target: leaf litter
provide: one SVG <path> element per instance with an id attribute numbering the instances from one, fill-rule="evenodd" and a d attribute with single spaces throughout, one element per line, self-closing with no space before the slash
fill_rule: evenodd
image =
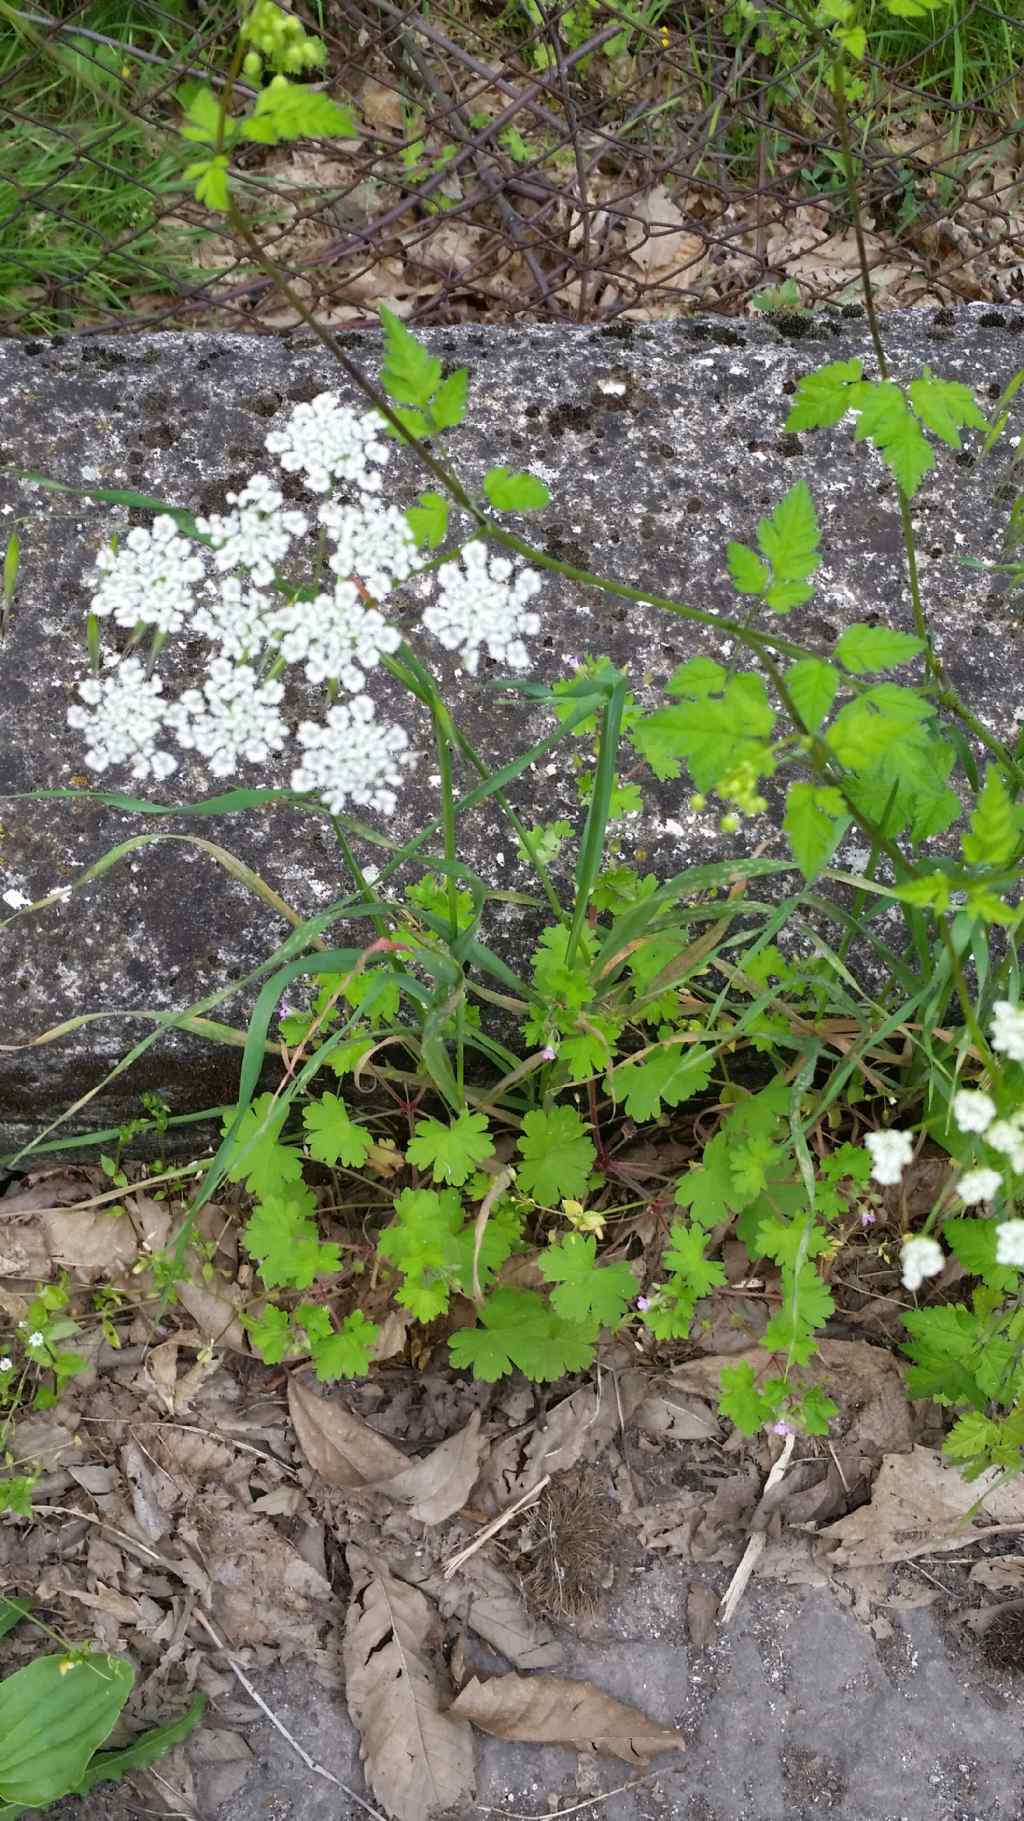
<path id="1" fill-rule="evenodd" d="M 442 1370 L 403 1367 L 404 1326 L 371 1378 L 324 1394 L 305 1371 L 276 1372 L 251 1358 L 238 1317 L 241 1295 L 222 1210 L 203 1229 L 217 1269 L 193 1253 L 187 1294 L 159 1320 L 134 1304 L 119 1317 L 116 1349 L 95 1326 L 75 1341 L 87 1364 L 51 1409 L 17 1423 L 14 1454 L 39 1470 L 36 1505 L 47 1521 L 0 1525 L 0 1586 L 46 1603 L 52 1621 L 103 1650 L 128 1652 L 143 1672 L 127 1718 L 129 1734 L 184 1709 L 199 1689 L 218 1700 L 222 1727 L 252 1718 L 237 1681 L 283 1661 L 303 1662 L 316 1685 L 344 1695 L 359 1733 L 367 1784 L 388 1816 L 417 1821 L 473 1801 L 475 1729 L 499 1738 L 606 1753 L 636 1767 L 684 1748 L 683 1738 L 596 1686 L 564 1676 L 567 1641 L 607 1602 L 620 1570 L 653 1552 L 697 1563 L 686 1613 L 694 1649 L 721 1637 L 721 1592 L 754 1537 L 764 1537 L 755 1573 L 793 1583 L 827 1582 L 883 1637 L 879 1606 L 921 1603 L 921 1585 L 888 1590 L 887 1576 L 924 1557 L 1024 1534 L 1024 1497 L 1017 1488 L 968 1484 L 941 1459 L 905 1396 L 900 1366 L 889 1351 L 863 1340 L 824 1339 L 815 1373 L 840 1409 L 828 1438 L 802 1438 L 776 1484 L 767 1485 L 779 1449 L 773 1437 L 739 1438 L 716 1413 L 722 1365 L 769 1366 L 763 1348 L 699 1354 L 658 1373 L 631 1346 L 609 1345 L 592 1375 L 543 1388 L 515 1378 L 487 1387 Z M 128 1285 L 151 1234 L 166 1244 L 174 1229 L 167 1205 L 123 1191 L 131 1222 L 72 1207 L 104 1193 L 99 1172 L 43 1173 L 20 1190 L 0 1233 L 5 1259 L 34 1262 L 0 1282 L 5 1308 L 22 1307 L 39 1259 L 69 1271 L 86 1309 L 96 1280 Z M 228 1802 L 249 1768 L 248 1746 L 223 1730 L 200 1750 L 176 1751 L 165 1769 L 183 1804 Z M 1023 1557 L 977 1562 L 966 1598 L 1003 1600 L 1024 1585 Z M 15 1631 L 3 1644 L 15 1664 L 34 1647 Z M 990 1490 L 982 1516 L 971 1519 L 973 1502 Z M 490 1519 L 495 1533 L 470 1551 Z M 444 1570 L 460 1543 L 458 1572 Z M 71 1234 L 56 1219 L 87 1223 Z"/>

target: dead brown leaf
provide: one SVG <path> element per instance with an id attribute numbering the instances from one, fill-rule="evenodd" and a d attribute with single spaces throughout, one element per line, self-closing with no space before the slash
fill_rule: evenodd
<path id="1" fill-rule="evenodd" d="M 558 1669 L 563 1659 L 562 1645 L 548 1626 L 529 1612 L 510 1578 L 480 1552 L 463 1565 L 456 1578 L 447 1580 L 440 1574 L 426 1574 L 420 1561 L 414 1558 L 396 1570 L 406 1580 L 419 1587 L 436 1601 L 442 1617 L 465 1624 L 505 1657 L 518 1670 L 529 1671 Z"/>
<path id="2" fill-rule="evenodd" d="M 373 1490 L 410 1507 L 411 1516 L 424 1523 L 435 1524 L 444 1521 L 461 1508 L 479 1475 L 481 1452 L 485 1445 L 480 1435 L 480 1412 L 475 1410 L 466 1425 L 423 1458 L 407 1463 L 393 1477 L 372 1481 Z"/>
<path id="3" fill-rule="evenodd" d="M 1020 1589 L 1024 1584 L 1024 1556 L 1012 1555 L 977 1562 L 971 1569 L 969 1576 L 971 1582 L 990 1590 L 1004 1591 Z"/>
<path id="4" fill-rule="evenodd" d="M 475 1678 L 461 1691 L 450 1711 L 497 1738 L 541 1744 L 560 1744 L 584 1751 L 613 1756 L 631 1765 L 643 1765 L 664 1751 L 686 1749 L 679 1732 L 657 1725 L 635 1708 L 597 1689 L 592 1683 L 545 1675 L 524 1678 L 511 1673 L 483 1683 Z"/>
<path id="5" fill-rule="evenodd" d="M 288 1387 L 289 1411 L 302 1452 L 313 1469 L 332 1485 L 343 1490 L 359 1489 L 376 1480 L 386 1480 L 403 1472 L 410 1464 L 399 1450 L 356 1417 L 339 1398 L 321 1398 L 310 1384 L 293 1374 Z"/>
<path id="6" fill-rule="evenodd" d="M 467 1722 L 442 1709 L 443 1681 L 432 1646 L 437 1623 L 433 1610 L 420 1592 L 395 1577 L 354 1546 L 347 1551 L 353 1585 L 343 1645 L 348 1706 L 360 1734 L 360 1748 L 368 1785 L 377 1799 L 397 1821 L 424 1821 L 441 1811 L 470 1803 L 476 1793 L 472 1735 Z"/>
<path id="7" fill-rule="evenodd" d="M 825 1546 L 833 1546 L 828 1560 L 831 1567 L 906 1560 L 921 1554 L 960 1547 L 972 1537 L 972 1527 L 965 1515 L 978 1500 L 985 1499 L 980 1524 L 1024 1522 L 1024 1489 L 1018 1479 L 999 1487 L 999 1473 L 995 1468 L 970 1483 L 936 1451 L 916 1445 L 909 1453 L 886 1455 L 876 1476 L 871 1502 L 820 1531 Z"/>

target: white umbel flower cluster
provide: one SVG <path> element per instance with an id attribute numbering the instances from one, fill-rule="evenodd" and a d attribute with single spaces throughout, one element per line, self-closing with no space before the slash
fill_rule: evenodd
<path id="1" fill-rule="evenodd" d="M 335 545 L 328 559 L 331 569 L 341 578 L 358 578 L 371 596 L 381 599 L 413 572 L 417 561 L 416 542 L 405 515 L 398 507 L 369 500 L 359 506 L 346 506 L 330 500 L 320 508 L 320 522 Z"/>
<path id="2" fill-rule="evenodd" d="M 292 774 L 291 785 L 297 791 L 316 791 L 332 813 L 340 814 L 350 802 L 390 816 L 396 805 L 395 789 L 402 783 L 402 768 L 413 762 L 406 734 L 400 726 L 377 721 L 373 702 L 367 697 L 359 695 L 331 707 L 321 725 L 306 720 L 298 726 L 298 740 L 305 750 L 303 762 Z"/>
<path id="3" fill-rule="evenodd" d="M 274 611 L 268 621 L 273 634 L 280 639 L 280 652 L 288 663 L 303 663 L 308 679 L 315 684 L 335 679 L 346 689 L 357 693 L 365 687 L 365 671 L 377 667 L 383 654 L 397 651 L 402 636 L 375 607 L 364 606 L 352 582 L 337 580 L 332 594 L 321 593 L 312 600 L 300 601 Z"/>
<path id="4" fill-rule="evenodd" d="M 901 1255 L 902 1281 L 905 1287 L 912 1292 L 918 1290 L 925 1279 L 938 1275 L 943 1270 L 944 1256 L 939 1243 L 926 1235 L 909 1239 L 903 1243 Z"/>
<path id="5" fill-rule="evenodd" d="M 539 631 L 540 617 L 526 605 L 540 591 L 540 577 L 527 568 L 514 577 L 512 564 L 507 558 L 490 556 L 484 543 L 475 540 L 464 547 L 460 562 L 445 563 L 438 569 L 439 599 L 424 610 L 423 623 L 447 650 L 458 652 L 468 673 L 477 673 L 482 648 L 496 661 L 518 671 L 528 667 L 530 657 L 522 638 Z"/>
<path id="6" fill-rule="evenodd" d="M 273 636 L 269 618 L 273 608 L 270 599 L 259 590 L 233 576 L 226 576 L 220 583 L 217 595 L 198 608 L 192 622 L 192 630 L 201 633 L 218 646 L 223 657 L 246 661 L 257 659 Z"/>
<path id="7" fill-rule="evenodd" d="M 1003 1183 L 999 1171 L 983 1166 L 967 1171 L 959 1180 L 956 1191 L 959 1197 L 965 1204 L 970 1205 L 990 1200 L 998 1191 Z"/>
<path id="8" fill-rule="evenodd" d="M 1024 1269 L 1024 1220 L 1012 1220 L 1000 1224 L 996 1230 L 996 1262 L 1001 1265 Z"/>
<path id="9" fill-rule="evenodd" d="M 891 1186 L 900 1182 L 904 1168 L 911 1162 L 914 1148 L 914 1139 L 911 1133 L 893 1129 L 886 1131 L 866 1134 L 864 1142 L 872 1158 L 871 1178 L 882 1185 Z"/>
<path id="10" fill-rule="evenodd" d="M 208 760 L 210 769 L 218 778 L 231 776 L 243 761 L 260 764 L 285 745 L 288 730 L 278 710 L 285 690 L 279 681 L 260 681 L 252 666 L 233 664 L 221 657 L 211 663 L 202 690 L 190 689 L 167 711 L 166 719 L 185 748 L 198 750 Z"/>
<path id="11" fill-rule="evenodd" d="M 67 715 L 68 724 L 86 735 L 85 763 L 97 774 L 115 766 L 125 766 L 134 780 L 167 778 L 176 768 L 176 757 L 157 743 L 169 715 L 168 705 L 163 699 L 162 679 L 148 675 L 138 658 L 127 657 L 106 673 L 83 681 L 77 689 L 82 702 L 71 707 Z"/>
<path id="12" fill-rule="evenodd" d="M 1024 1174 L 1024 1109 L 1018 1109 L 1007 1118 L 993 1122 L 985 1131 L 985 1142 L 993 1149 L 1006 1156 L 1013 1171 L 1018 1174 Z"/>
<path id="13" fill-rule="evenodd" d="M 155 517 L 151 527 L 133 527 L 116 550 L 108 546 L 99 552 L 91 582 L 95 585 L 90 608 L 99 617 L 112 617 L 116 624 L 130 630 L 142 623 L 167 635 L 180 631 L 191 617 L 194 606 L 194 587 L 204 578 L 204 564 L 194 545 L 179 535 L 175 520 L 165 513 Z"/>
<path id="14" fill-rule="evenodd" d="M 269 432 L 264 444 L 287 472 L 302 473 L 313 492 L 327 493 L 336 480 L 352 481 L 363 493 L 378 493 L 383 483 L 379 468 L 387 462 L 391 451 L 381 437 L 381 422 L 375 413 L 359 414 L 341 404 L 336 393 L 326 392 L 308 402 L 298 403 L 285 428 Z"/>
<path id="15" fill-rule="evenodd" d="M 960 1090 L 952 1098 L 952 1109 L 954 1120 L 961 1133 L 983 1134 L 995 1118 L 997 1109 L 990 1096 L 979 1090 Z"/>
<path id="16" fill-rule="evenodd" d="M 238 568 L 248 569 L 255 583 L 265 587 L 273 582 L 276 565 L 286 557 L 294 539 L 306 535 L 309 520 L 302 512 L 284 508 L 283 495 L 265 474 L 254 474 L 241 493 L 227 492 L 226 501 L 234 508 L 231 512 L 196 519 L 197 528 L 210 538 L 213 548 L 213 565 L 218 572 L 226 572 Z"/>
<path id="17" fill-rule="evenodd" d="M 1024 1062 L 1024 1007 L 1012 1005 L 1008 1000 L 995 1001 L 993 1018 L 990 1029 L 992 1048 L 1015 1062 Z"/>

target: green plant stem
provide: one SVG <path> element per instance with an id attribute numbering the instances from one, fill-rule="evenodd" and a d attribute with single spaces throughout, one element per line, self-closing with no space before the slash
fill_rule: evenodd
<path id="1" fill-rule="evenodd" d="M 436 698 L 431 707 L 440 777 L 440 800 L 445 859 L 454 865 L 458 859 L 457 824 L 451 748 L 451 724 L 449 715 L 440 698 Z M 456 1036 L 456 1078 L 460 1095 L 464 1093 L 464 1050 L 465 1003 L 464 992 L 460 989 L 455 1008 Z M 449 946 L 453 954 L 459 935 L 458 910 L 458 884 L 456 875 L 450 871 L 447 876 L 447 889 L 449 924 Z"/>
<path id="2" fill-rule="evenodd" d="M 974 1009 L 946 917 L 937 916 L 935 920 L 946 951 L 957 994 L 965 1022 L 980 1057 L 995 1083 L 999 1084 L 1002 1080 L 1002 1071 L 996 1058 L 985 1038 Z"/>
<path id="3" fill-rule="evenodd" d="M 332 814 L 330 820 L 345 862 L 361 896 L 371 908 L 371 917 L 377 936 L 383 940 L 389 933 L 387 916 L 383 911 L 376 908 L 377 902 L 376 896 L 366 878 L 338 818 Z"/>

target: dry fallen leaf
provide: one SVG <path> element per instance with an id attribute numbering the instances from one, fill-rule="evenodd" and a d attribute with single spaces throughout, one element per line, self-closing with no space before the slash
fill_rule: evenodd
<path id="1" fill-rule="evenodd" d="M 339 1398 L 320 1398 L 309 1382 L 292 1375 L 288 1388 L 289 1410 L 302 1451 L 313 1469 L 333 1486 L 346 1490 L 362 1487 L 375 1480 L 387 1479 L 400 1473 L 410 1465 L 405 1456 L 389 1442 L 357 1418 Z"/>
<path id="2" fill-rule="evenodd" d="M 1006 1591 L 1024 1586 L 1024 1556 L 1016 1555 L 980 1561 L 972 1567 L 968 1578 L 973 1583 L 990 1590 Z"/>
<path id="3" fill-rule="evenodd" d="M 924 1553 L 958 1548 L 971 1539 L 972 1527 L 965 1515 L 978 1500 L 985 1499 L 978 1519 L 983 1524 L 1024 1522 L 1024 1489 L 1018 1479 L 999 1487 L 1000 1474 L 995 1468 L 970 1483 L 936 1451 L 916 1445 L 910 1453 L 885 1455 L 877 1475 L 870 1502 L 819 1532 L 826 1545 L 837 1545 L 828 1558 L 830 1567 L 905 1560 Z"/>
<path id="4" fill-rule="evenodd" d="M 423 1458 L 405 1463 L 402 1469 L 391 1477 L 373 1481 L 373 1490 L 410 1507 L 411 1515 L 426 1524 L 435 1524 L 443 1521 L 461 1508 L 478 1476 L 481 1451 L 485 1445 L 480 1435 L 480 1412 L 475 1410 L 466 1425 Z"/>
<path id="5" fill-rule="evenodd" d="M 592 1683 L 545 1675 L 524 1678 L 511 1673 L 483 1683 L 475 1678 L 460 1693 L 450 1711 L 497 1738 L 541 1744 L 560 1744 L 584 1751 L 613 1756 L 630 1765 L 643 1765 L 664 1751 L 686 1749 L 679 1732 L 657 1725 L 635 1708 L 597 1689 Z"/>
<path id="6" fill-rule="evenodd" d="M 367 1782 L 376 1799 L 398 1821 L 422 1821 L 446 1809 L 469 1804 L 476 1793 L 472 1734 L 467 1722 L 442 1709 L 442 1673 L 430 1651 L 437 1619 L 425 1596 L 378 1565 L 363 1551 L 351 1546 L 347 1555 L 353 1583 L 343 1645 L 348 1707 L 360 1735 L 360 1746 Z"/>
<path id="7" fill-rule="evenodd" d="M 481 1552 L 466 1562 L 455 1579 L 445 1580 L 442 1574 L 427 1574 L 418 1558 L 400 1568 L 401 1577 L 412 1582 L 437 1602 L 442 1618 L 454 1618 L 469 1627 L 507 1659 L 517 1671 L 555 1670 L 563 1663 L 563 1646 L 548 1626 L 529 1612 L 511 1580 Z"/>

